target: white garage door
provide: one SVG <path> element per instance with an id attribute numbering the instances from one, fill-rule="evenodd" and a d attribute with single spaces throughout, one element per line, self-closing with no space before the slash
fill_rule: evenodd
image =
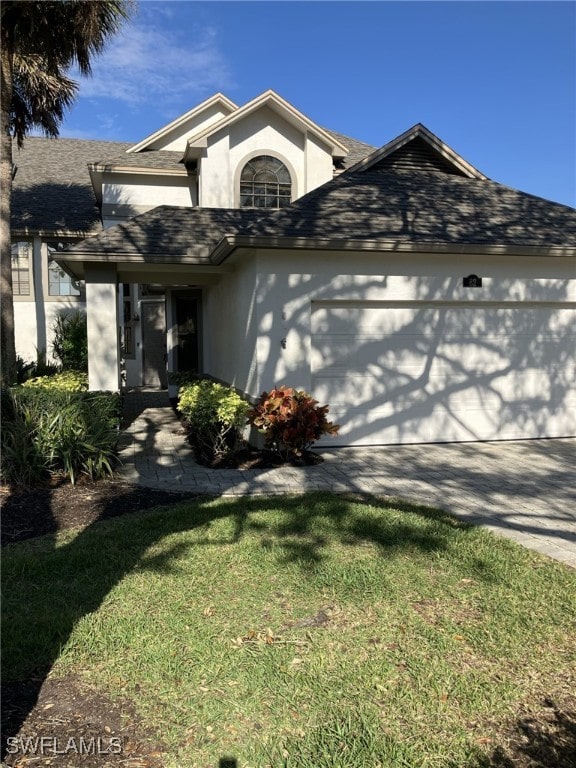
<path id="1" fill-rule="evenodd" d="M 576 310 L 572 307 L 489 305 L 408 305 L 313 303 L 312 308 L 312 387 L 315 398 L 330 405 L 331 418 L 341 425 L 339 444 L 357 445 L 509 439 L 576 435 Z"/>

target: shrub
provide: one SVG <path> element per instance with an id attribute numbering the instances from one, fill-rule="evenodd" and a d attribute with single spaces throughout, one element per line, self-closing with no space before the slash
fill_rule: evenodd
<path id="1" fill-rule="evenodd" d="M 53 354 L 60 362 L 62 368 L 66 370 L 83 371 L 88 372 L 87 319 L 85 313 L 78 311 L 68 312 L 63 310 L 57 317 L 52 327 L 53 337 Z"/>
<path id="2" fill-rule="evenodd" d="M 1 440 L 0 474 L 3 482 L 9 485 L 20 487 L 29 487 L 36 484 L 48 476 L 48 458 L 43 454 L 37 440 L 38 430 L 33 414 L 30 409 L 16 407 L 12 400 L 10 419 L 3 419 L 2 425 Z M 9 409 L 3 408 L 3 412 Z"/>
<path id="3" fill-rule="evenodd" d="M 265 435 L 265 443 L 267 447 L 279 453 L 284 460 L 298 458 L 325 434 L 336 435 L 340 427 L 327 420 L 328 406 L 318 406 L 318 402 L 304 391 L 287 387 L 283 385 L 268 392 L 263 392 L 257 404 L 248 412 L 248 421 Z"/>
<path id="4" fill-rule="evenodd" d="M 96 479 L 112 474 L 116 459 L 116 450 L 121 402 L 120 396 L 114 393 L 74 392 L 38 387 L 21 387 L 11 389 L 9 403 L 2 403 L 2 412 L 8 416 L 3 423 L 1 469 L 3 481 L 13 485 L 26 486 L 34 485 L 51 474 L 63 475 L 74 484 L 81 473 Z"/>
<path id="5" fill-rule="evenodd" d="M 87 374 L 79 371 L 66 371 L 54 375 L 42 376 L 30 379 L 22 384 L 23 387 L 49 390 L 53 391 L 76 392 L 86 392 L 88 389 L 88 378 Z"/>
<path id="6" fill-rule="evenodd" d="M 47 376 L 52 376 L 58 373 L 58 365 L 47 363 L 45 350 L 37 351 L 37 357 L 36 361 L 26 361 L 19 356 L 16 359 L 16 384 L 22 384 L 33 378 Z"/>
<path id="7" fill-rule="evenodd" d="M 208 380 L 202 380 L 180 388 L 178 410 L 190 426 L 190 440 L 195 450 L 196 458 L 200 463 L 209 464 L 238 450 L 241 440 L 241 431 L 246 423 L 246 415 L 250 405 L 230 387 Z"/>

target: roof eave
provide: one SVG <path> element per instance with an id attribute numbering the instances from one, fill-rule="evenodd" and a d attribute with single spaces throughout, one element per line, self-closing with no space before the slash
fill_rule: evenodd
<path id="1" fill-rule="evenodd" d="M 153 142 L 164 137 L 171 131 L 177 128 L 192 117 L 200 113 L 213 104 L 220 103 L 232 112 L 239 108 L 237 105 L 220 92 L 216 94 L 177 118 L 154 133 L 148 136 L 138 143 L 127 150 L 128 153 L 136 153 L 145 149 Z"/>
<path id="2" fill-rule="evenodd" d="M 207 146 L 207 138 L 214 133 L 229 125 L 237 122 L 247 115 L 266 105 L 281 111 L 288 117 L 293 124 L 310 132 L 329 146 L 333 157 L 344 158 L 348 153 L 348 148 L 311 120 L 272 90 L 268 90 L 221 120 L 203 129 L 197 134 L 188 138 L 187 147 L 196 147 L 201 148 Z"/>
<path id="3" fill-rule="evenodd" d="M 186 167 L 178 168 L 152 168 L 148 166 L 126 166 L 103 163 L 96 163 L 88 165 L 90 174 L 103 173 L 114 173 L 161 176 L 187 176 L 191 174 Z"/>
<path id="4" fill-rule="evenodd" d="M 211 253 L 210 259 L 213 264 L 223 264 L 237 248 L 286 249 L 300 249 L 338 251 L 345 251 L 417 253 L 472 255 L 497 255 L 539 257 L 576 257 L 576 247 L 550 245 L 546 246 L 502 245 L 456 243 L 416 242 L 385 240 L 337 240 L 326 238 L 303 238 L 225 235 Z"/>

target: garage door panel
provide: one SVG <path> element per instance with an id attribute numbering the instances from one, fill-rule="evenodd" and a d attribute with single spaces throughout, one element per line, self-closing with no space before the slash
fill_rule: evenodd
<path id="1" fill-rule="evenodd" d="M 351 307 L 320 307 L 312 313 L 313 340 L 312 375 L 314 397 L 330 406 L 331 417 L 341 424 L 341 443 L 351 444 L 503 439 L 576 434 L 576 364 L 574 360 L 576 313 L 572 308 L 532 307 L 388 307 L 363 305 Z"/>

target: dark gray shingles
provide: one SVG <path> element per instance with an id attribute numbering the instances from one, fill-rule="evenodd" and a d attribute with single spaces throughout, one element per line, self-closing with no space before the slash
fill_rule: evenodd
<path id="1" fill-rule="evenodd" d="M 127 255 L 157 255 L 169 261 L 187 254 L 195 257 L 199 263 L 207 261 L 210 252 L 226 234 L 234 234 L 262 215 L 260 211 L 252 209 L 229 209 L 187 208 L 171 206 L 160 206 L 148 212 L 109 228 L 97 235 L 86 239 L 69 250 L 76 254 L 114 254 L 120 252 Z"/>
<path id="2" fill-rule="evenodd" d="M 13 161 L 17 169 L 13 186 L 12 211 L 12 228 L 31 232 L 64 230 L 78 232 L 88 232 L 98 227 L 100 219 L 87 165 L 100 155 L 118 154 L 132 145 L 122 143 L 73 139 L 49 139 L 38 137 L 27 137 L 21 150 L 13 145 Z"/>
<path id="3" fill-rule="evenodd" d="M 117 168 L 145 169 L 174 170 L 178 172 L 186 171 L 185 166 L 182 162 L 183 152 L 175 151 L 158 150 L 160 151 L 146 151 L 135 153 L 129 153 L 123 152 L 115 153 L 111 153 L 93 158 L 94 163 L 100 169 Z"/>
<path id="4" fill-rule="evenodd" d="M 338 163 L 337 168 L 342 170 L 350 168 L 358 162 L 374 152 L 377 148 L 368 144 L 325 128 L 324 130 L 348 149 L 348 155 Z"/>
<path id="5" fill-rule="evenodd" d="M 247 229 L 246 234 L 279 237 L 300 237 L 367 241 L 390 240 L 398 242 L 475 245 L 530 246 L 534 247 L 557 246 L 576 247 L 576 210 L 504 186 L 492 181 L 471 179 L 433 171 L 376 170 L 345 172 L 335 179 L 294 202 L 290 207 L 261 218 Z"/>
<path id="6" fill-rule="evenodd" d="M 47 231 L 91 232 L 99 227 L 100 217 L 90 179 L 88 164 L 94 164 L 109 167 L 123 167 L 183 171 L 182 153 L 171 151 L 149 151 L 137 153 L 126 153 L 133 144 L 118 142 L 59 138 L 27 137 L 22 149 L 18 150 L 14 142 L 13 159 L 17 169 L 13 187 L 12 216 L 11 229 L 30 232 Z M 330 131 L 328 132 L 351 149 L 343 167 L 347 167 L 371 152 L 373 148 L 355 140 Z"/>
<path id="7" fill-rule="evenodd" d="M 490 181 L 469 179 L 437 172 L 375 171 L 345 173 L 284 209 L 272 213 L 257 209 L 193 209 L 162 206 L 86 240 L 72 249 L 75 254 L 98 254 L 155 255 L 168 261 L 189 255 L 199 263 L 206 263 L 210 253 L 225 235 L 241 235 L 276 238 L 305 238 L 347 242 L 378 241 L 434 245 L 543 247 L 554 246 L 576 248 L 576 210 L 516 191 Z"/>

